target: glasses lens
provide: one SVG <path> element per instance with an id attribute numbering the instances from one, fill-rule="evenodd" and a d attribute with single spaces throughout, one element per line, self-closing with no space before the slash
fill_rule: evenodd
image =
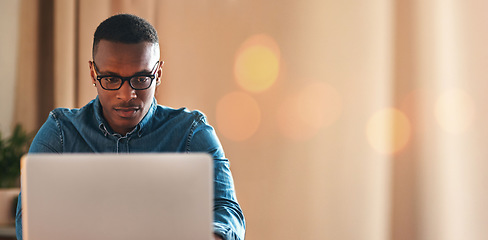
<path id="1" fill-rule="evenodd" d="M 108 89 L 118 89 L 120 86 L 122 81 L 120 78 L 116 77 L 103 77 L 100 81 L 102 85 L 103 88 Z"/>
<path id="2" fill-rule="evenodd" d="M 149 88 L 152 82 L 152 78 L 147 76 L 138 76 L 131 78 L 130 82 L 132 87 L 135 89 L 144 89 Z"/>

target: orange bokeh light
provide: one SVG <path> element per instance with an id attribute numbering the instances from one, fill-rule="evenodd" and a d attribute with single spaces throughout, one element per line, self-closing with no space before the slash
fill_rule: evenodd
<path id="1" fill-rule="evenodd" d="M 317 81 L 309 84 L 304 87 L 297 93 L 287 98 L 278 109 L 277 116 L 277 120 L 280 131 L 287 138 L 295 140 L 304 140 L 309 138 L 316 134 L 321 128 L 331 125 L 337 120 L 340 115 L 342 108 L 342 98 L 336 89 L 326 83 Z"/>
<path id="2" fill-rule="evenodd" d="M 246 40 L 238 51 L 235 59 L 234 72 L 237 83 L 245 90 L 252 92 L 261 92 L 271 87 L 278 77 L 280 65 L 280 54 L 279 47 L 273 39 L 266 35 L 262 34 L 260 35 L 254 35 Z"/>
<path id="3" fill-rule="evenodd" d="M 217 104 L 216 113 L 216 119 L 219 131 L 227 138 L 236 141 L 242 141 L 251 137 L 257 130 L 260 124 L 261 118 L 261 113 L 260 108 L 256 100 L 249 95 L 243 92 L 231 92 L 220 99 Z"/>
<path id="4" fill-rule="evenodd" d="M 394 108 L 386 108 L 375 113 L 370 119 L 366 128 L 366 134 L 370 144 L 377 152 L 384 154 L 392 154 L 399 151 L 405 147 L 410 140 L 411 132 L 411 125 L 409 120 L 404 113 Z"/>

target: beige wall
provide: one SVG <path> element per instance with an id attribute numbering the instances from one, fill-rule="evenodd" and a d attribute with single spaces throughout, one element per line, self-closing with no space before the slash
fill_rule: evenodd
<path id="1" fill-rule="evenodd" d="M 0 1 L 0 51 L 0 103 L 0 130 L 4 136 L 9 134 L 13 126 L 14 101 L 15 87 L 17 70 L 16 59 L 17 61 L 18 33 L 18 25 L 20 0 L 7 0 L 3 1 Z"/>
<path id="2" fill-rule="evenodd" d="M 216 129 L 232 166 L 238 197 L 247 219 L 247 239 L 424 240 L 486 239 L 488 235 L 485 225 L 488 219 L 486 176 L 488 149 L 484 146 L 488 136 L 488 112 L 483 110 L 487 87 L 486 68 L 488 31 L 485 2 L 477 0 L 353 1 L 314 0 L 248 1 L 188 1 L 120 0 L 104 1 L 92 0 L 74 1 L 54 0 L 56 19 L 70 19 L 55 24 L 55 63 L 64 67 L 55 69 L 55 105 L 64 107 L 81 106 L 94 97 L 95 92 L 89 81 L 87 62 L 90 58 L 91 39 L 96 24 L 114 12 L 128 12 L 141 15 L 153 23 L 159 32 L 164 68 L 163 83 L 159 88 L 157 98 L 160 104 L 202 110 Z M 35 36 L 36 5 L 25 5 L 22 26 L 29 26 L 34 30 L 23 32 Z M 29 56 L 38 50 L 21 48 L 20 63 L 34 61 Z M 37 120 L 28 117 L 31 111 L 17 111 L 15 116 L 30 121 L 28 126 L 35 126 Z M 36 77 L 35 64 L 20 65 L 25 75 Z M 267 75 L 258 81 L 241 82 L 244 77 L 255 77 Z M 239 68 L 245 68 L 247 76 L 236 74 Z M 64 80 L 68 74 L 73 83 L 59 82 Z M 72 21 L 78 11 L 78 22 Z M 25 102 L 24 108 L 33 107 Z"/>
<path id="3" fill-rule="evenodd" d="M 365 133 L 368 120 L 375 112 L 392 105 L 391 90 L 394 84 L 391 79 L 393 54 L 392 5 L 388 0 L 365 1 L 222 1 L 213 5 L 205 3 L 187 5 L 175 2 L 163 4 L 157 25 L 162 40 L 163 54 L 165 61 L 165 79 L 158 96 L 161 104 L 201 109 L 208 115 L 210 123 L 215 126 L 231 163 L 239 200 L 246 214 L 248 239 L 389 239 L 390 157 L 379 153 L 370 147 Z M 240 47 L 249 37 L 263 33 L 274 39 L 280 50 L 280 71 L 276 82 L 267 89 L 260 92 L 249 91 L 239 85 L 233 71 Z M 228 94 L 237 91 L 254 99 L 260 111 L 258 128 L 245 140 L 235 140 L 233 133 L 225 131 L 225 119 L 219 119 L 219 101 L 232 101 Z M 299 120 L 298 113 L 318 120 L 319 124 Z M 254 116 L 242 115 L 243 123 L 252 124 Z M 235 105 L 236 112 L 247 111 L 247 105 Z M 246 128 L 246 124 L 234 123 L 234 129 Z M 221 115 L 235 113 L 231 108 Z"/>

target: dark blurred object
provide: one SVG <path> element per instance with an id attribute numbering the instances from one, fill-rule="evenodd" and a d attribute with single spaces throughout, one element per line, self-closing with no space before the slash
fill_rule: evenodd
<path id="1" fill-rule="evenodd" d="M 32 134 L 27 134 L 20 125 L 16 125 L 16 126 L 12 134 L 9 138 L 3 139 L 0 131 L 0 188 L 6 188 L 19 187 L 20 167 L 20 159 L 23 154 L 27 153 L 30 143 L 32 139 Z"/>

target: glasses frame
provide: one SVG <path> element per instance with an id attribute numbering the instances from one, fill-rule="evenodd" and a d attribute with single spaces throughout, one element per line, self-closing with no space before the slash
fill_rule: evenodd
<path id="1" fill-rule="evenodd" d="M 145 90 L 151 87 L 153 81 L 156 77 L 156 75 L 157 67 L 160 61 L 158 60 L 149 74 L 136 74 L 132 76 L 128 77 L 124 77 L 117 75 L 104 75 L 100 74 L 98 69 L 94 60 L 93 59 L 93 64 L 96 75 L 97 75 L 96 78 L 99 82 L 101 87 L 105 90 L 111 91 L 115 91 L 118 90 L 123 86 L 124 82 L 128 81 L 129 84 L 132 89 L 137 90 Z M 109 89 L 105 88 L 101 82 L 102 78 L 107 78 L 105 77 L 110 77 L 122 79 L 119 87 L 115 89 Z M 148 87 L 144 88 L 136 88 L 132 86 L 131 79 L 135 78 L 137 77 L 148 77 L 152 80 L 151 81 Z"/>

